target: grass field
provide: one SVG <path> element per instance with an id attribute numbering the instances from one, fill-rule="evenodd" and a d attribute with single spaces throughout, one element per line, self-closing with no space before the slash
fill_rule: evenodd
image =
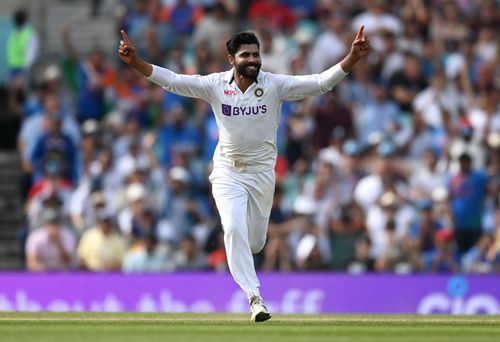
<path id="1" fill-rule="evenodd" d="M 414 342 L 472 341 L 476 342 L 500 340 L 500 316 L 476 316 L 354 315 L 275 315 L 270 321 L 258 324 L 249 322 L 249 315 L 235 314 L 152 314 L 130 313 L 42 313 L 5 312 L 0 314 L 0 341 L 52 341 L 56 342 L 63 341 L 75 342 L 80 341 L 114 341 L 118 342 L 137 341 L 186 341 L 190 342 L 199 341 L 235 342 L 244 341 L 263 342 L 286 341 L 333 341 L 337 342 L 352 341 L 381 341 Z"/>

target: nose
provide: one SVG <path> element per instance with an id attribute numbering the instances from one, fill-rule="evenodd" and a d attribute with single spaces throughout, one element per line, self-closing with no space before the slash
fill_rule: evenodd
<path id="1" fill-rule="evenodd" d="M 260 58 L 255 56 L 249 56 L 248 61 L 250 63 L 254 64 L 258 64 L 260 62 Z"/>

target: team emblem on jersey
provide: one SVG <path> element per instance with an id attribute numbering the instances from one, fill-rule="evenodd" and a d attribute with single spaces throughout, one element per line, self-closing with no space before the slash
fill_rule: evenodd
<path id="1" fill-rule="evenodd" d="M 264 92 L 265 91 L 261 88 L 256 88 L 254 91 L 254 95 L 259 98 L 263 96 Z"/>

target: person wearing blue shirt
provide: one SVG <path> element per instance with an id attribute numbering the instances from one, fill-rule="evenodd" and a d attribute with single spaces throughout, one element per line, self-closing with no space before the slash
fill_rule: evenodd
<path id="1" fill-rule="evenodd" d="M 485 172 L 480 170 L 473 170 L 471 166 L 472 162 L 471 155 L 464 153 L 459 156 L 460 171 L 452 177 L 449 184 L 450 202 L 455 230 L 455 242 L 456 240 L 459 255 L 461 255 L 469 250 L 475 244 L 482 234 L 482 221 L 483 211 L 487 190 L 487 176 Z"/>
<path id="2" fill-rule="evenodd" d="M 78 153 L 78 149 L 69 136 L 61 131 L 61 119 L 59 115 L 55 114 L 50 117 L 49 126 L 47 132 L 40 136 L 35 144 L 30 160 L 33 166 L 33 182 L 35 182 L 42 177 L 47 163 L 52 162 L 61 163 L 63 176 L 74 184 L 78 183 L 77 182 L 76 162 Z"/>

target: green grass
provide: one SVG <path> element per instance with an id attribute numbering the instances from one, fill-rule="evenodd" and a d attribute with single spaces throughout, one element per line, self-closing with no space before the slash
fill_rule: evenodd
<path id="1" fill-rule="evenodd" d="M 0 312 L 0 341 L 52 341 L 56 342 L 63 341 L 75 342 L 82 341 L 114 341 L 118 342 L 139 341 L 160 341 L 191 342 L 198 341 L 237 342 L 242 341 L 263 342 L 286 341 L 333 341 L 337 342 L 352 341 L 358 342 L 367 341 L 421 342 L 466 341 L 498 341 L 500 337 L 500 316 L 435 316 L 393 315 L 275 315 L 270 321 L 258 324 L 249 322 L 249 315 L 235 314 L 154 314 L 128 313 L 48 313 Z"/>

